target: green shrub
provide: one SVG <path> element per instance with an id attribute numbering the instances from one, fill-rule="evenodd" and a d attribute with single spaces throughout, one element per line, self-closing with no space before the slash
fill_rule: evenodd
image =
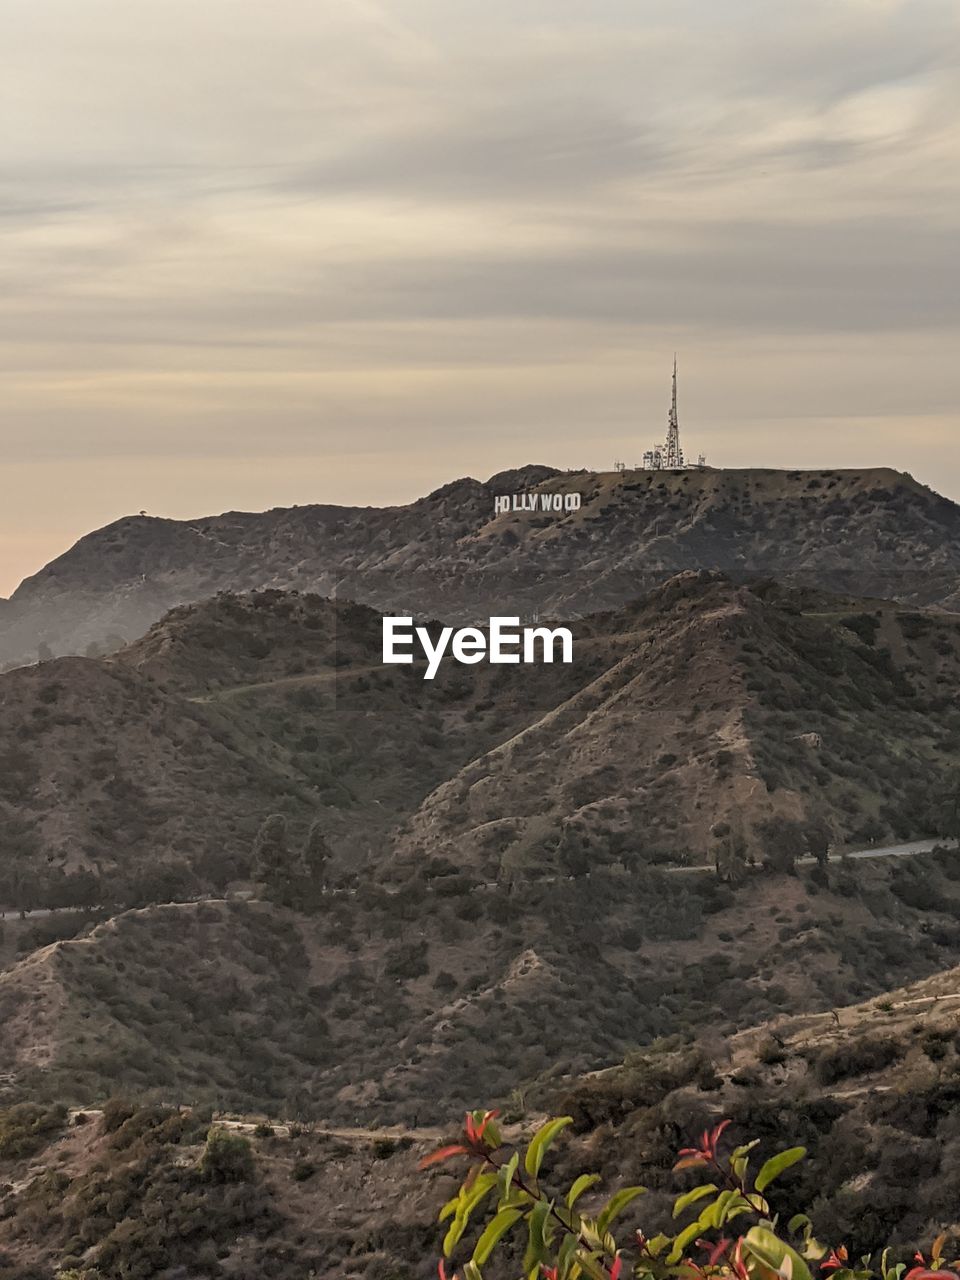
<path id="1" fill-rule="evenodd" d="M 45 1106 L 37 1103 L 21 1103 L 0 1112 L 0 1159 L 15 1160 L 30 1156 L 40 1150 L 54 1134 L 60 1131 L 66 1123 L 67 1111 L 62 1105 Z"/>
<path id="2" fill-rule="evenodd" d="M 209 1131 L 199 1167 L 202 1175 L 206 1180 L 217 1183 L 249 1181 L 253 1177 L 254 1168 L 252 1148 L 248 1139 L 242 1135 L 214 1125 Z"/>
<path id="3" fill-rule="evenodd" d="M 821 1051 L 813 1064 L 817 1080 L 824 1085 L 830 1085 L 847 1078 L 881 1070 L 901 1058 L 905 1051 L 905 1046 L 891 1037 L 864 1038 Z"/>
<path id="4" fill-rule="evenodd" d="M 545 1155 L 573 1119 L 569 1115 L 548 1120 L 521 1150 L 505 1143 L 492 1112 L 468 1112 L 463 1137 L 423 1158 L 420 1168 L 429 1168 L 451 1159 L 465 1158 L 471 1165 L 464 1183 L 439 1214 L 444 1230 L 439 1280 L 449 1280 L 445 1262 L 457 1253 L 465 1237 L 473 1242 L 462 1251 L 464 1280 L 482 1280 L 482 1269 L 493 1255 L 501 1253 L 511 1273 L 522 1255 L 522 1275 L 548 1280 L 726 1280 L 809 1280 L 832 1273 L 832 1280 L 901 1280 L 907 1266 L 893 1264 L 889 1248 L 851 1263 L 844 1245 L 828 1246 L 818 1241 L 809 1215 L 774 1212 L 767 1197 L 781 1207 L 782 1191 L 768 1189 L 806 1157 L 806 1147 L 796 1145 L 764 1158 L 755 1156 L 756 1140 L 723 1152 L 721 1144 L 729 1119 L 705 1130 L 695 1145 L 680 1149 L 673 1172 L 694 1173 L 697 1181 L 675 1199 L 670 1229 L 650 1236 L 637 1229 L 622 1234 L 636 1243 L 621 1249 L 616 1237 L 622 1218 L 633 1218 L 631 1206 L 648 1192 L 643 1186 L 626 1186 L 600 1197 L 594 1189 L 601 1176 L 581 1172 L 568 1186 L 550 1187 L 541 1173 Z M 946 1232 L 935 1240 L 928 1260 L 919 1252 L 905 1280 L 959 1280 L 943 1250 L 958 1251 Z"/>

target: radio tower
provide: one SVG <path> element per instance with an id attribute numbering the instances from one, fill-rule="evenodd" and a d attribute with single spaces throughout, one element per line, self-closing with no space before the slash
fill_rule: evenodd
<path id="1" fill-rule="evenodd" d="M 673 370 L 671 405 L 668 417 L 668 429 L 665 443 L 657 445 L 644 452 L 642 467 L 646 470 L 686 470 L 687 466 L 680 442 L 677 402 L 677 359 L 675 353 Z M 701 453 L 696 466 L 701 469 L 706 466 L 706 458 Z"/>
<path id="2" fill-rule="evenodd" d="M 680 443 L 677 404 L 677 361 L 675 353 L 672 380 L 672 391 L 671 406 L 668 419 L 668 430 L 664 454 L 663 467 L 667 469 L 683 469 L 685 465 L 683 451 Z"/>

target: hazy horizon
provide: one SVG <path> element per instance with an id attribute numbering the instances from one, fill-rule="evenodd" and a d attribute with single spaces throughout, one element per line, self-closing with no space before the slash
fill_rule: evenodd
<path id="1" fill-rule="evenodd" d="M 702 0 L 529 0 L 524 6 L 411 0 L 396 9 L 368 0 L 337 3 L 168 0 L 145 9 L 120 0 L 8 0 L 1 61 L 2 411 L 0 483 L 0 597 L 87 532 L 140 509 L 175 518 L 316 502 L 381 505 L 409 501 L 460 475 L 486 476 L 530 461 L 600 469 L 633 462 L 664 433 L 673 350 L 680 354 L 680 418 L 686 450 L 718 466 L 893 467 L 960 499 L 960 367 L 960 10 L 949 0 L 815 0 L 801 8 Z"/>

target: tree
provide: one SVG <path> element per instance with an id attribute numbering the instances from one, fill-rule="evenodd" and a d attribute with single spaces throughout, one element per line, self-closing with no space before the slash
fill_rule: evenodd
<path id="1" fill-rule="evenodd" d="M 289 860 L 287 819 L 282 815 L 275 814 L 266 818 L 261 825 L 255 838 L 252 852 L 253 878 L 259 880 L 266 880 L 279 869 L 286 866 Z"/>
<path id="2" fill-rule="evenodd" d="M 825 822 L 815 821 L 806 827 L 805 838 L 808 851 L 816 860 L 819 866 L 824 867 L 829 863 L 830 831 Z"/>
<path id="3" fill-rule="evenodd" d="M 568 824 L 562 832 L 557 849 L 557 863 L 561 873 L 574 878 L 579 878 L 589 874 L 592 864 L 589 843 L 583 832 L 573 824 Z"/>
<path id="4" fill-rule="evenodd" d="M 331 852 L 326 840 L 322 821 L 318 818 L 311 825 L 302 852 L 301 860 L 303 873 L 309 882 L 319 887 L 324 883 L 327 865 Z"/>
<path id="5" fill-rule="evenodd" d="M 942 792 L 937 809 L 936 818 L 937 834 L 960 842 L 960 774 L 951 779 Z"/>
<path id="6" fill-rule="evenodd" d="M 286 903 L 291 897 L 293 870 L 289 849 L 287 819 L 282 815 L 274 814 L 264 820 L 255 839 L 252 853 L 253 879 L 263 885 L 266 896 L 274 901 Z"/>
<path id="7" fill-rule="evenodd" d="M 11 880 L 13 903 L 22 919 L 28 913 L 38 907 L 41 891 L 40 881 L 38 876 L 29 869 L 18 868 L 14 870 Z"/>
<path id="8" fill-rule="evenodd" d="M 254 1171 L 253 1153 L 249 1140 L 242 1135 L 214 1125 L 208 1132 L 205 1147 L 199 1165 L 201 1174 L 206 1180 L 221 1183 L 250 1181 Z"/>
<path id="9" fill-rule="evenodd" d="M 777 816 L 763 820 L 757 824 L 755 830 L 763 845 L 763 864 L 766 869 L 794 875 L 795 862 L 807 852 L 807 841 L 803 824 L 793 819 Z"/>
<path id="10" fill-rule="evenodd" d="M 742 832 L 727 828 L 719 838 L 715 853 L 715 867 L 718 878 L 724 883 L 733 884 L 740 883 L 747 873 L 746 856 L 746 843 Z"/>

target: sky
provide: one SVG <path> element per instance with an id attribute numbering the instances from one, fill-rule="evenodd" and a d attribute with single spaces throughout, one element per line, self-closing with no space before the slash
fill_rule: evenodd
<path id="1" fill-rule="evenodd" d="M 604 469 L 635 462 L 664 433 L 673 352 L 679 353 L 681 433 L 688 452 L 726 466 L 896 466 L 960 500 L 960 5 L 944 0 L 391 0 L 4 0 L 0 92 L 0 596 L 88 531 L 132 511 L 180 517 L 308 502 L 404 503 L 452 479 L 534 462 Z"/>

